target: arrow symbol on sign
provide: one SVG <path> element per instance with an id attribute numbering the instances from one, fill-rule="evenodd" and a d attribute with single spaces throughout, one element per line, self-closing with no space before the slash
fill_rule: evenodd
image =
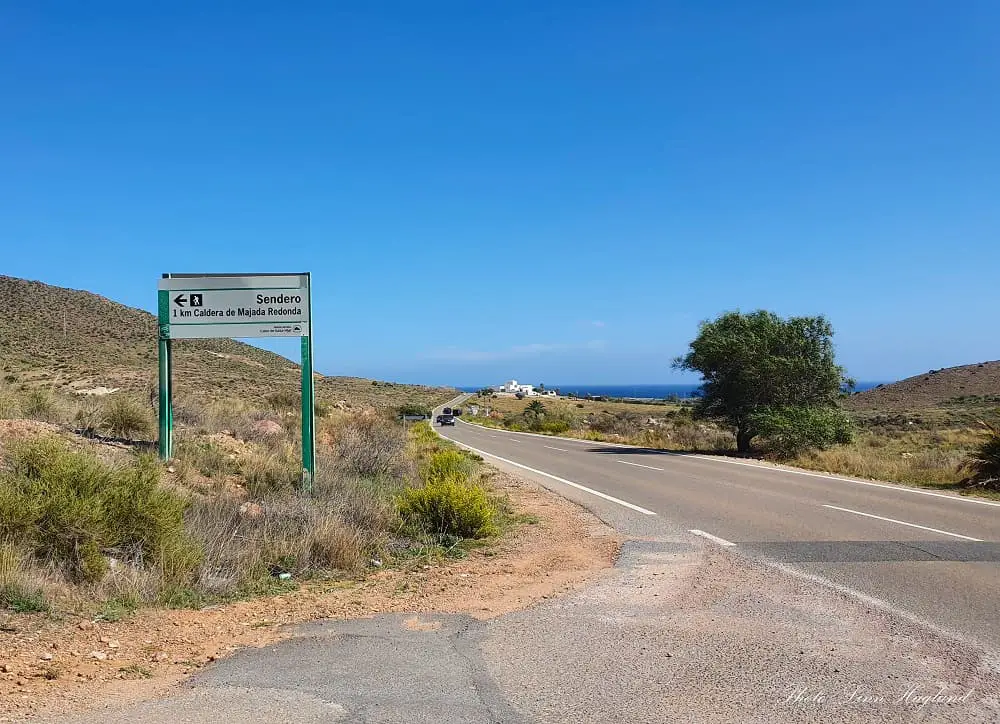
<path id="1" fill-rule="evenodd" d="M 173 300 L 178 306 L 184 307 L 187 301 L 185 295 L 180 294 Z"/>

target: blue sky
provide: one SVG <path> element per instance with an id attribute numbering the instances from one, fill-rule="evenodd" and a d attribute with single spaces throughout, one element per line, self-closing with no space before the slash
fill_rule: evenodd
<path id="1" fill-rule="evenodd" d="M 999 358 L 1000 124 L 1000 4 L 986 0 L 939 2 L 653 1 L 471 3 L 458 2 L 219 3 L 49 2 L 6 4 L 0 14 L 0 272 L 91 291 L 152 311 L 160 272 L 313 271 L 317 367 L 323 372 L 432 383 L 481 384 L 508 378 L 555 383 L 683 382 L 691 379 L 669 369 L 703 320 L 729 309 L 767 308 L 782 314 L 826 314 L 835 326 L 839 359 L 858 379 L 893 379 L 939 367 Z"/>

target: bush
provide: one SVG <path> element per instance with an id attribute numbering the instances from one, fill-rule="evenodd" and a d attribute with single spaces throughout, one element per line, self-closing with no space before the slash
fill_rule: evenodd
<path id="1" fill-rule="evenodd" d="M 237 466 L 231 455 L 212 442 L 182 437 L 175 444 L 174 456 L 181 479 L 186 479 L 189 470 L 193 469 L 202 475 L 209 478 L 223 478 L 237 471 Z"/>
<path id="2" fill-rule="evenodd" d="M 378 477 L 398 475 L 403 468 L 406 440 L 404 432 L 401 428 L 374 417 L 362 416 L 354 416 L 345 421 L 335 433 L 334 452 L 339 466 L 345 471 L 364 477 Z"/>
<path id="3" fill-rule="evenodd" d="M 0 541 L 0 608 L 6 608 L 18 613 L 44 612 L 49 610 L 49 605 L 41 589 L 28 583 L 25 574 L 27 567 L 24 552 L 10 541 Z"/>
<path id="4" fill-rule="evenodd" d="M 789 458 L 809 450 L 823 450 L 838 444 L 850 443 L 853 436 L 853 428 L 850 420 L 841 410 L 830 407 L 785 407 L 771 409 L 755 414 L 753 424 L 757 434 L 765 438 L 768 449 L 780 457 Z"/>
<path id="5" fill-rule="evenodd" d="M 287 456 L 279 452 L 264 453 L 253 451 L 244 455 L 240 461 L 240 473 L 245 483 L 247 490 L 252 497 L 262 497 L 268 494 L 293 491 L 302 480 L 302 473 L 299 462 L 289 460 Z"/>
<path id="6" fill-rule="evenodd" d="M 464 538 L 480 539 L 495 535 L 499 532 L 496 507 L 483 487 L 473 484 L 460 477 L 453 476 L 427 483 L 424 487 L 407 489 L 399 499 L 399 511 L 402 518 L 426 533 Z"/>
<path id="7" fill-rule="evenodd" d="M 603 412 L 588 423 L 590 429 L 599 433 L 619 435 L 626 438 L 639 434 L 642 430 L 641 418 L 637 413 L 625 412 L 613 413 Z"/>
<path id="8" fill-rule="evenodd" d="M 399 415 L 422 415 L 427 417 L 431 417 L 432 411 L 428 406 L 417 403 L 407 403 L 400 406 L 398 410 Z"/>
<path id="9" fill-rule="evenodd" d="M 89 437 L 95 436 L 102 425 L 104 420 L 104 410 L 100 401 L 88 396 L 80 402 L 74 415 L 73 420 L 79 433 Z"/>
<path id="10" fill-rule="evenodd" d="M 152 436 L 153 428 L 153 422 L 150 410 L 131 397 L 117 394 L 106 402 L 102 419 L 101 426 L 110 436 L 128 439 L 146 439 Z"/>
<path id="11" fill-rule="evenodd" d="M 301 408 L 301 397 L 300 393 L 290 390 L 283 390 L 272 393 L 266 397 L 267 401 L 272 408 L 278 412 L 293 411 Z"/>
<path id="12" fill-rule="evenodd" d="M 36 557 L 55 561 L 66 566 L 73 577 L 88 580 L 99 580 L 109 568 L 104 551 L 113 550 L 116 557 L 159 567 L 166 579 L 184 578 L 198 562 L 199 552 L 183 531 L 184 500 L 159 486 L 160 470 L 154 458 L 143 457 L 126 466 L 108 466 L 91 453 L 73 450 L 56 438 L 41 438 L 10 446 L 6 470 L 0 474 L 0 537 L 10 539 L 30 549 Z"/>
<path id="13" fill-rule="evenodd" d="M 986 437 L 972 453 L 962 467 L 971 472 L 971 476 L 967 479 L 968 483 L 996 489 L 1000 489 L 1000 428 L 986 423 L 982 423 L 985 429 Z"/>
<path id="14" fill-rule="evenodd" d="M 35 389 L 30 391 L 22 398 L 21 411 L 26 418 L 47 422 L 57 422 L 59 418 L 59 406 L 53 394 L 49 390 Z"/>
<path id="15" fill-rule="evenodd" d="M 532 431 L 555 435 L 563 433 L 570 429 L 570 424 L 567 420 L 560 418 L 542 418 L 531 426 Z"/>
<path id="16" fill-rule="evenodd" d="M 13 390 L 8 389 L 4 387 L 0 387 L 0 419 L 15 419 L 21 417 L 22 413 L 20 400 Z"/>
<path id="17" fill-rule="evenodd" d="M 466 479 L 475 472 L 475 464 L 468 456 L 458 450 L 442 450 L 432 454 L 421 470 L 421 477 L 427 483 L 433 483 L 440 482 L 446 479 L 460 477 Z"/>

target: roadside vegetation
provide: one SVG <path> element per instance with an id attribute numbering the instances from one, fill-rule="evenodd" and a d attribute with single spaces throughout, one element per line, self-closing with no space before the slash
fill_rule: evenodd
<path id="1" fill-rule="evenodd" d="M 506 429 L 613 442 L 674 451 L 746 455 L 831 473 L 995 496 L 999 496 L 1000 414 L 1000 386 L 997 382 L 998 363 L 984 363 L 951 370 L 933 370 L 923 377 L 867 393 L 851 394 L 852 383 L 833 359 L 832 328 L 822 317 L 783 319 L 766 311 L 747 314 L 729 313 L 703 325 L 687 355 L 674 361 L 676 367 L 699 372 L 705 382 L 701 396 L 692 400 L 640 403 L 553 398 L 514 399 L 485 388 L 467 402 L 479 408 L 479 414 L 464 417 L 470 422 Z"/>
<path id="2" fill-rule="evenodd" d="M 116 621 L 144 606 L 192 607 L 287 590 L 312 580 L 353 580 L 379 567 L 411 565 L 459 555 L 501 534 L 513 520 L 505 500 L 491 492 L 480 458 L 456 449 L 433 433 L 426 422 L 403 427 L 393 410 L 326 410 L 318 421 L 319 469 L 311 494 L 300 493 L 298 399 L 276 394 L 262 406 L 238 400 L 202 404 L 193 399 L 178 401 L 176 457 L 164 466 L 153 454 L 153 409 L 139 398 L 122 395 L 81 399 L 14 389 L 8 384 L 0 388 L 0 606 L 15 612 L 76 612 Z"/>

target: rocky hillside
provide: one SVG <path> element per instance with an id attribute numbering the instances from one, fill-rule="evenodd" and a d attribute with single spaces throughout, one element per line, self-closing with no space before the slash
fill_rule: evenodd
<path id="1" fill-rule="evenodd" d="M 846 409 L 858 412 L 877 411 L 891 413 L 960 405 L 967 406 L 1000 406 L 1000 360 L 981 363 L 935 370 L 853 395 L 844 402 Z"/>
<path id="2" fill-rule="evenodd" d="M 155 383 L 157 364 L 156 346 L 157 318 L 145 311 L 128 307 L 89 292 L 72 290 L 12 277 L 0 276 L 0 373 L 5 383 L 26 387 L 52 387 L 68 391 L 106 387 L 145 391 Z M 173 345 L 176 395 L 195 394 L 209 398 L 236 397 L 254 399 L 285 390 L 297 391 L 300 383 L 300 367 L 282 356 L 232 340 L 176 340 Z M 434 403 L 451 398 L 455 390 L 380 382 L 350 377 L 318 377 L 317 396 L 324 401 L 387 406 L 408 401 Z"/>

